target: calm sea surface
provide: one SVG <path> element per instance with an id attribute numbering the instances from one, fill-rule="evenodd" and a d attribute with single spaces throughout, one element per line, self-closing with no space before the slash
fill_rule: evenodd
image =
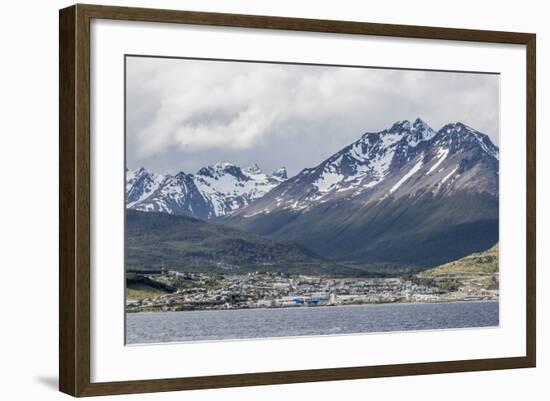
<path id="1" fill-rule="evenodd" d="M 126 333 L 128 344 L 171 342 L 174 341 L 198 341 L 295 336 L 329 335 L 374 332 L 422 330 L 499 326 L 499 306 L 497 301 L 464 302 L 433 304 L 393 304 L 354 306 L 277 308 L 273 309 L 218 310 L 200 311 L 133 313 L 127 314 Z"/>

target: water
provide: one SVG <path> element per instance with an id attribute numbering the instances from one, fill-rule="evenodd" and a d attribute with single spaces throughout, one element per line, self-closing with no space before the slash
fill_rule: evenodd
<path id="1" fill-rule="evenodd" d="M 355 333 L 444 329 L 499 326 L 499 307 L 497 301 L 484 301 L 482 302 L 462 302 L 431 304 L 387 304 L 379 305 L 261 309 L 192 311 L 174 312 L 134 313 L 127 314 L 127 343 L 131 344 L 235 339 L 348 334 Z"/>

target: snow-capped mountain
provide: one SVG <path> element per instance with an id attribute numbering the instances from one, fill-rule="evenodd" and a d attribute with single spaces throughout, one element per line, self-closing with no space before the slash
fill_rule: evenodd
<path id="1" fill-rule="evenodd" d="M 337 200 L 365 204 L 381 201 L 389 197 L 398 198 L 428 191 L 448 196 L 460 190 L 487 192 L 498 196 L 498 149 L 487 136 L 461 123 L 447 124 L 436 132 L 419 118 L 412 123 L 401 120 L 385 131 L 364 134 L 360 139 L 339 151 L 316 167 L 305 169 L 263 198 L 237 213 L 245 217 L 277 210 L 306 210 L 322 203 Z"/>
<path id="2" fill-rule="evenodd" d="M 488 248 L 498 241 L 498 225 L 499 151 L 487 135 L 461 123 L 448 124 L 435 131 L 419 118 L 412 122 L 401 120 L 382 132 L 368 132 L 315 167 L 306 169 L 282 183 L 264 196 L 224 217 L 224 222 L 263 235 L 297 242 L 324 257 L 372 262 L 417 264 L 430 265 L 456 259 L 470 253 Z"/>
<path id="3" fill-rule="evenodd" d="M 126 206 L 130 208 L 145 199 L 157 190 L 164 180 L 165 176 L 156 174 L 142 167 L 135 170 L 126 170 Z"/>
<path id="4" fill-rule="evenodd" d="M 175 175 L 160 175 L 142 168 L 127 172 L 126 185 L 126 207 L 141 211 L 160 212 L 178 215 L 184 215 L 204 219 L 222 216 L 246 205 L 256 199 L 261 197 L 288 178 L 285 168 L 280 168 L 270 175 L 263 173 L 257 165 L 243 169 L 230 163 L 221 163 L 202 168 L 195 174 L 188 174 L 181 172 Z"/>

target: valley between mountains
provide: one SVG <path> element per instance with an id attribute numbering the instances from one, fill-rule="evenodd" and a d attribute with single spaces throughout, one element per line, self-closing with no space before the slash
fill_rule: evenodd
<path id="1" fill-rule="evenodd" d="M 436 131 L 419 118 L 412 122 L 401 120 L 381 132 L 368 132 L 315 166 L 309 166 L 290 178 L 284 166 L 270 173 L 263 172 L 257 164 L 245 168 L 226 162 L 204 167 L 194 173 L 158 174 L 143 167 L 126 172 L 126 268 L 130 271 L 151 271 L 164 269 L 183 272 L 264 272 L 341 276 L 399 275 L 419 272 L 487 250 L 498 243 L 499 221 L 499 151 L 488 136 L 462 123 L 449 123 Z"/>

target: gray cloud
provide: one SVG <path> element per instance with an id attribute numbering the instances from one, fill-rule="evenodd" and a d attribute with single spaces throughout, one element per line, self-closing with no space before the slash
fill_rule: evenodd
<path id="1" fill-rule="evenodd" d="M 144 166 L 159 172 L 195 172 L 202 166 L 228 160 L 244 167 L 256 163 L 268 172 L 285 165 L 291 174 L 317 164 L 344 146 L 356 140 L 364 133 L 382 130 L 398 120 L 421 118 L 435 129 L 449 122 L 460 121 L 485 133 L 498 145 L 499 125 L 499 79 L 497 75 L 359 68 L 294 65 L 137 57 L 128 57 L 127 63 L 127 164 L 129 168 Z"/>

